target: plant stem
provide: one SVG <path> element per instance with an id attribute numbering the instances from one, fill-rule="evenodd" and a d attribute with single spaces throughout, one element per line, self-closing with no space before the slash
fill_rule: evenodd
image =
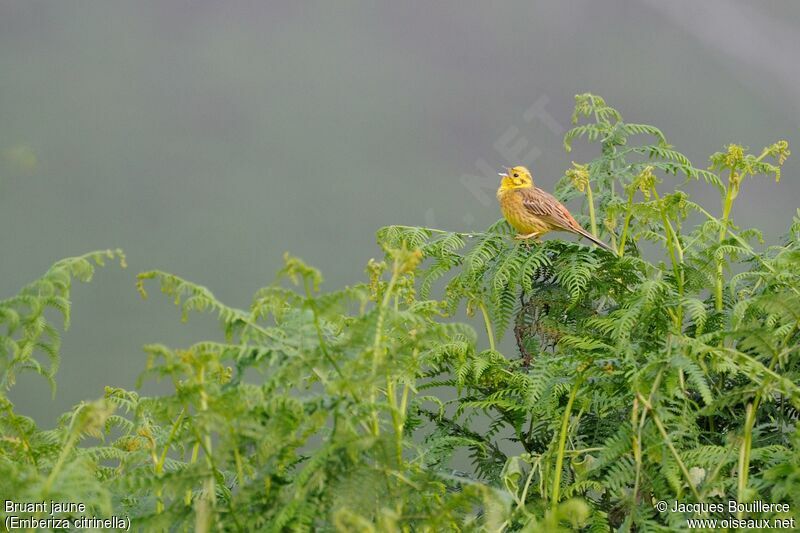
<path id="1" fill-rule="evenodd" d="M 751 448 L 752 444 L 752 431 L 755 420 L 756 409 L 753 403 L 748 403 L 746 407 L 746 415 L 744 429 L 744 437 L 740 448 L 738 468 L 737 501 L 741 502 L 745 501 L 745 492 L 747 487 Z M 743 511 L 737 511 L 737 518 L 741 519 L 743 515 Z"/>
<path id="2" fill-rule="evenodd" d="M 383 326 L 385 319 L 385 312 L 390 302 L 397 279 L 399 275 L 399 263 L 395 260 L 391 277 L 378 309 L 378 315 L 376 323 L 376 330 L 373 342 L 373 351 L 372 372 L 373 376 L 377 373 L 377 369 L 382 358 L 382 351 L 381 343 L 383 331 Z"/>
<path id="3" fill-rule="evenodd" d="M 190 464 L 196 463 L 199 453 L 200 443 L 196 441 L 192 448 L 192 452 L 190 460 Z M 186 506 L 190 506 L 192 501 L 192 488 L 186 490 L 184 497 L 184 502 Z"/>
<path id="4" fill-rule="evenodd" d="M 636 393 L 641 403 L 646 407 L 657 427 L 683 474 L 693 494 L 699 503 L 701 501 L 701 497 L 692 481 L 688 470 L 673 444 L 663 424 L 655 411 L 649 401 L 642 396 L 641 393 Z"/>
<path id="5" fill-rule="evenodd" d="M 517 503 L 517 508 L 528 514 L 525 508 L 525 501 L 526 501 L 529 488 L 536 470 L 536 464 L 531 463 L 530 469 L 524 485 L 523 490 L 521 494 Z M 537 462 L 538 465 L 538 459 Z"/>
<path id="6" fill-rule="evenodd" d="M 642 464 L 642 450 L 641 446 L 642 430 L 642 424 L 644 417 L 644 413 L 642 414 L 642 421 L 638 425 L 638 431 L 634 434 L 633 439 L 632 447 L 636 468 L 633 495 L 633 506 L 635 507 L 638 503 L 638 496 Z M 631 422 L 632 428 L 636 429 L 639 407 L 638 403 L 638 398 L 634 397 L 631 415 Z"/>
<path id="7" fill-rule="evenodd" d="M 329 361 L 339 377 L 344 377 L 337 363 L 331 356 L 327 350 L 321 325 L 318 314 L 309 279 L 306 279 L 304 285 L 307 301 L 312 312 L 314 324 L 320 348 L 325 358 Z"/>
<path id="8" fill-rule="evenodd" d="M 195 441 L 192 451 L 190 464 L 196 463 L 199 455 L 200 448 L 202 448 L 211 474 L 203 482 L 203 490 L 206 498 L 199 498 L 195 503 L 195 520 L 194 531 L 209 531 L 209 524 L 213 518 L 211 514 L 216 504 L 215 474 L 217 470 L 214 464 L 212 446 L 211 435 L 207 433 L 205 427 L 201 429 L 194 425 L 190 426 L 195 436 Z M 208 394 L 205 388 L 205 365 L 201 363 L 196 375 L 196 381 L 198 386 L 200 403 L 197 413 L 205 413 L 208 408 Z M 186 489 L 184 500 L 187 506 L 192 505 L 192 489 Z"/>
<path id="9" fill-rule="evenodd" d="M 185 406 L 173 424 L 161 454 L 154 467 L 154 471 L 156 475 L 161 475 L 163 471 L 163 467 L 165 463 L 168 451 L 186 411 Z M 162 488 L 160 485 L 156 490 L 156 510 L 158 514 L 163 511 Z"/>
<path id="10" fill-rule="evenodd" d="M 479 304 L 479 308 L 481 311 L 483 317 L 488 339 L 490 349 L 495 352 L 496 348 L 492 325 L 489 316 L 488 310 L 482 300 Z"/>
<path id="11" fill-rule="evenodd" d="M 683 300 L 684 288 L 683 269 L 679 266 L 683 263 L 683 252 L 677 235 L 662 204 L 660 210 L 666 233 L 666 242 L 672 263 L 673 271 L 678 287 L 679 299 Z M 681 333 L 683 321 L 683 304 L 679 301 L 675 318 L 676 331 Z M 660 198 L 654 185 L 652 191 L 656 200 L 660 202 Z"/>
<path id="12" fill-rule="evenodd" d="M 576 395 L 582 381 L 582 376 L 579 376 L 576 380 L 571 391 L 562 419 L 554 474 L 553 485 L 551 500 L 551 508 L 554 512 L 558 505 L 560 494 L 560 486 L 565 450 L 566 440 L 572 408 Z"/>
<path id="13" fill-rule="evenodd" d="M 738 175 L 732 167 L 729 174 L 725 197 L 723 201 L 723 208 L 718 243 L 721 244 L 727 233 L 730 220 L 730 216 L 733 204 L 739 193 L 740 184 L 745 175 Z M 722 311 L 723 297 L 723 272 L 724 262 L 721 257 L 717 265 L 716 289 L 715 294 L 717 312 Z M 756 158 L 756 162 L 762 161 L 769 153 L 769 149 L 764 149 L 760 155 Z"/>
<path id="14" fill-rule="evenodd" d="M 410 387 L 408 383 L 404 383 L 399 407 L 394 400 L 394 382 L 392 382 L 393 416 L 393 421 L 395 425 L 396 447 L 396 452 L 398 468 L 403 465 L 403 447 L 404 427 L 406 419 L 406 411 L 408 403 L 408 396 L 410 391 Z"/>
<path id="15" fill-rule="evenodd" d="M 738 193 L 738 184 L 736 184 L 736 173 L 731 168 L 729 179 L 723 204 L 723 209 L 719 234 L 718 243 L 721 244 L 726 235 L 733 201 Z M 717 263 L 715 299 L 716 311 L 722 311 L 723 303 L 723 274 L 724 260 L 721 256 Z"/>
<path id="16" fill-rule="evenodd" d="M 587 183 L 587 197 L 592 234 L 594 237 L 598 237 L 595 210 L 593 196 L 592 188 L 590 183 Z"/>
<path id="17" fill-rule="evenodd" d="M 746 250 L 765 268 L 774 274 L 777 273 L 774 267 L 759 254 L 755 252 L 747 242 L 734 232 L 727 228 L 726 227 L 726 232 Z M 719 222 L 719 220 L 704 209 L 696 204 L 695 209 L 706 216 L 710 220 Z M 793 285 L 787 285 L 787 288 L 791 290 L 800 297 L 800 290 Z"/>
<path id="18" fill-rule="evenodd" d="M 396 383 L 391 376 L 387 375 L 386 382 L 386 392 L 390 405 L 391 416 L 395 434 L 395 451 L 398 470 L 402 465 L 402 442 L 403 436 L 404 414 L 401 414 L 396 395 Z"/>
<path id="19" fill-rule="evenodd" d="M 373 353 L 371 375 L 373 379 L 373 383 L 371 386 L 370 401 L 373 410 L 372 415 L 372 431 L 376 437 L 380 433 L 377 409 L 375 408 L 376 394 L 376 388 L 374 384 L 374 378 L 376 377 L 378 368 L 383 358 L 382 336 L 386 310 L 391 300 L 395 285 L 400 273 L 400 266 L 398 260 L 395 259 L 392 270 L 392 274 L 380 304 L 377 311 L 376 329 L 372 349 Z"/>
<path id="20" fill-rule="evenodd" d="M 628 201 L 626 209 L 626 214 L 623 227 L 622 233 L 620 238 L 620 242 L 618 252 L 619 257 L 622 257 L 624 255 L 625 247 L 626 240 L 630 222 L 632 215 L 632 208 L 635 191 L 634 189 L 631 189 L 628 196 Z"/>
<path id="21" fill-rule="evenodd" d="M 56 462 L 46 480 L 42 489 L 42 499 L 46 499 L 53 482 L 63 467 L 65 460 L 72 450 L 77 441 L 77 434 L 71 432 L 58 457 Z"/>
<path id="22" fill-rule="evenodd" d="M 757 411 L 768 383 L 767 377 L 765 378 L 755 396 L 754 401 L 746 406 L 746 412 L 743 441 L 740 448 L 738 468 L 737 500 L 741 502 L 746 500 L 745 492 L 747 487 L 752 443 L 752 434 L 755 423 Z M 772 372 L 779 361 L 781 354 L 775 351 L 767 369 Z M 782 343 L 784 347 L 797 327 L 796 324 Z M 737 518 L 742 518 L 742 510 L 737 513 Z"/>

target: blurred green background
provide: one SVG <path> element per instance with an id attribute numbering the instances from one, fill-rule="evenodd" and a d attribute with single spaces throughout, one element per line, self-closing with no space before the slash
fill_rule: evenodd
<path id="1" fill-rule="evenodd" d="M 180 345 L 206 336 L 214 318 L 195 318 L 185 325 L 165 297 L 141 301 L 133 287 L 137 271 L 162 268 L 204 285 L 229 304 L 246 308 L 253 290 L 271 281 L 287 249 L 323 269 L 329 288 L 361 280 L 365 261 L 381 253 L 374 244 L 374 230 L 388 224 L 430 225 L 453 230 L 481 230 L 500 217 L 493 196 L 499 166 L 522 161 L 530 164 L 540 186 L 550 189 L 572 161 L 586 161 L 595 153 L 587 148 L 566 155 L 560 143 L 577 93 L 589 91 L 602 95 L 630 121 L 655 124 L 699 166 L 726 143 L 739 142 L 755 149 L 784 137 L 796 152 L 800 119 L 800 6 L 795 2 L 704 1 L 431 2 L 164 1 L 118 2 L 4 0 L 0 2 L 0 297 L 9 297 L 58 259 L 99 248 L 123 247 L 131 267 L 100 270 L 93 284 L 75 289 L 72 327 L 63 339 L 63 360 L 55 400 L 40 377 L 23 377 L 12 395 L 21 411 L 49 424 L 72 403 L 102 395 L 103 384 L 132 387 L 145 361 L 140 345 L 151 342 Z M 800 198 L 800 152 L 788 161 L 780 185 L 766 179 L 746 183 L 734 214 L 741 226 L 760 226 L 772 240 L 786 230 Z M 715 198 L 707 186 L 691 183 L 684 189 L 708 200 Z"/>

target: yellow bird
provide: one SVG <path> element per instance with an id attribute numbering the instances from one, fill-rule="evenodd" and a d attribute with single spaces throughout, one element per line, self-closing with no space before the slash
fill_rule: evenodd
<path id="1" fill-rule="evenodd" d="M 500 174 L 502 178 L 500 187 L 497 191 L 497 196 L 503 216 L 519 234 L 515 238 L 520 239 L 537 238 L 550 231 L 558 230 L 574 233 L 584 237 L 601 247 L 616 254 L 615 250 L 584 229 L 580 225 L 569 212 L 567 208 L 553 196 L 534 185 L 532 175 L 525 166 L 515 166 Z"/>

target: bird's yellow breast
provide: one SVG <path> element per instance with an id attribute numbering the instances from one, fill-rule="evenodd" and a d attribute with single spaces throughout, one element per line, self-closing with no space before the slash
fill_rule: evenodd
<path id="1" fill-rule="evenodd" d="M 521 234 L 528 234 L 533 233 L 542 234 L 552 230 L 551 226 L 546 221 L 532 213 L 523 204 L 524 195 L 521 190 L 513 189 L 501 189 L 497 193 L 497 198 L 499 202 L 502 214 L 511 225 L 515 229 Z"/>

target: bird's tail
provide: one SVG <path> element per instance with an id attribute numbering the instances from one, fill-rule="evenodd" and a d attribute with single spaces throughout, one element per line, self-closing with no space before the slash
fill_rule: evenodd
<path id="1" fill-rule="evenodd" d="M 577 233 L 591 241 L 598 246 L 610 252 L 615 255 L 617 255 L 617 251 L 593 235 L 587 231 L 582 228 L 578 228 L 580 229 L 576 229 L 576 233 Z"/>

